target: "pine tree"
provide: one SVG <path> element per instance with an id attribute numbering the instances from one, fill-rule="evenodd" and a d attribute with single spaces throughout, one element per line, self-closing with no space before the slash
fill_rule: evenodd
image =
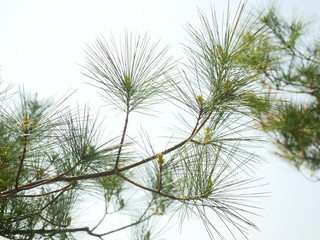
<path id="1" fill-rule="evenodd" d="M 279 149 L 278 154 L 293 165 L 300 171 L 310 177 L 311 179 L 320 180 L 319 172 L 320 168 L 320 70 L 320 43 L 315 36 L 312 35 L 311 26 L 303 20 L 298 20 L 296 16 L 289 20 L 280 15 L 277 7 L 271 7 L 260 16 L 260 26 L 268 28 L 267 38 L 249 50 L 252 56 L 245 61 L 254 63 L 261 61 L 269 63 L 262 68 L 266 70 L 261 82 L 264 89 L 269 89 L 269 95 L 259 109 L 254 110 L 260 118 L 262 129 L 270 135 L 273 141 Z M 268 102 L 268 97 L 273 103 Z"/>
<path id="2" fill-rule="evenodd" d="M 261 91 L 254 87 L 263 72 L 261 68 L 265 63 L 254 64 L 239 60 L 245 55 L 252 44 L 257 41 L 258 36 L 264 36 L 264 29 L 258 29 L 252 34 L 254 27 L 248 18 L 242 20 L 243 5 L 232 19 L 229 13 L 221 31 L 215 12 L 209 17 L 200 12 L 202 28 L 187 27 L 191 42 L 184 48 L 189 61 L 181 65 L 168 56 L 168 48 L 161 49 L 158 43 L 153 43 L 148 35 L 135 35 L 127 31 L 122 39 L 98 37 L 96 42 L 87 47 L 85 69 L 91 85 L 99 89 L 103 100 L 123 115 L 123 129 L 116 138 L 102 133 L 100 128 L 106 121 L 100 122 L 91 114 L 88 106 L 81 108 L 61 107 L 68 96 L 56 102 L 38 100 L 37 95 L 28 96 L 23 89 L 19 91 L 19 101 L 13 101 L 15 97 L 1 98 L 0 123 L 0 236 L 12 239 L 73 239 L 79 234 L 105 239 L 114 233 L 130 228 L 135 229 L 132 239 L 154 239 L 158 233 L 161 216 L 173 214 L 178 211 L 181 222 L 190 215 L 198 216 L 205 225 L 210 238 L 224 238 L 222 232 L 211 219 L 212 214 L 222 221 L 233 236 L 236 230 L 246 236 L 248 226 L 258 228 L 248 218 L 252 207 L 248 200 L 255 196 L 261 196 L 251 187 L 256 187 L 253 167 L 259 159 L 244 147 L 253 140 L 241 135 L 255 119 L 250 109 L 260 103 Z M 183 128 L 179 134 L 174 133 L 175 138 L 169 138 L 162 151 L 152 147 L 152 143 L 145 132 L 141 133 L 142 141 L 128 133 L 133 113 L 159 115 L 157 105 L 161 100 L 175 107 Z M 105 212 L 101 220 L 93 225 L 85 222 L 85 216 L 76 216 L 75 211 L 80 202 L 89 201 L 93 196 L 105 201 Z M 131 223 L 115 229 L 99 228 L 106 218 L 112 217 L 113 212 L 130 219 Z M 82 218 L 80 227 L 76 217 Z M 246 33 L 247 40 L 241 40 Z"/>

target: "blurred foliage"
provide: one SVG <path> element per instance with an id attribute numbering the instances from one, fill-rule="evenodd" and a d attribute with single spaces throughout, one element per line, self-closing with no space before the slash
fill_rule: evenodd
<path id="1" fill-rule="evenodd" d="M 249 64 L 254 64 L 260 62 L 265 62 L 261 69 L 264 73 L 264 77 L 261 80 L 262 87 L 269 89 L 269 93 L 266 97 L 265 105 L 259 105 L 259 109 L 255 107 L 251 110 L 260 118 L 261 128 L 270 135 L 279 150 L 278 154 L 313 179 L 320 180 L 320 67 L 319 42 L 317 36 L 312 36 L 312 25 L 302 20 L 295 16 L 290 20 L 281 16 L 279 9 L 273 6 L 263 12 L 259 17 L 259 26 L 267 29 L 266 34 L 268 37 L 257 43 L 248 49 L 248 53 L 239 61 L 244 61 Z M 243 35 L 243 41 L 247 41 L 248 35 Z M 252 101 L 258 101 L 254 97 Z"/>

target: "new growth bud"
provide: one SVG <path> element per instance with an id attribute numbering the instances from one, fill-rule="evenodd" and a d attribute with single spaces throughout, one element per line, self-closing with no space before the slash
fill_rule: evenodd
<path id="1" fill-rule="evenodd" d="M 72 219 L 69 215 L 69 217 L 67 217 L 67 226 L 70 226 L 72 221 Z"/>
<path id="2" fill-rule="evenodd" d="M 211 188 L 213 187 L 214 183 L 212 179 L 210 179 L 212 178 L 208 179 L 208 187 Z"/>
<path id="3" fill-rule="evenodd" d="M 207 143 L 209 142 L 212 136 L 212 132 L 210 128 L 206 127 L 208 128 L 205 128 L 205 137 L 204 142 Z"/>
<path id="4" fill-rule="evenodd" d="M 25 128 L 29 128 L 30 126 L 30 120 L 28 116 L 24 116 L 23 119 L 23 125 Z"/>
<path id="5" fill-rule="evenodd" d="M 131 89 L 131 84 L 132 80 L 131 82 L 131 77 L 127 75 L 124 75 L 124 86 L 127 92 L 129 92 Z"/>
<path id="6" fill-rule="evenodd" d="M 230 80 L 227 80 L 225 84 L 226 92 L 229 93 L 231 91 L 232 83 Z"/>
<path id="7" fill-rule="evenodd" d="M 198 95 L 196 99 L 198 104 L 199 104 L 201 111 L 204 107 L 204 100 L 202 95 Z"/>
<path id="8" fill-rule="evenodd" d="M 158 160 L 157 161 L 159 165 L 160 169 L 161 169 L 164 163 L 163 154 L 164 153 L 159 153 L 157 154 Z"/>

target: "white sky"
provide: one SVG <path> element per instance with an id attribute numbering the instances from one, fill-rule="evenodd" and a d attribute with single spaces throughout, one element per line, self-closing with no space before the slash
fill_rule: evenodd
<path id="1" fill-rule="evenodd" d="M 185 42 L 185 32 L 183 28 L 188 21 L 194 25 L 198 23 L 197 7 L 209 14 L 210 3 L 214 4 L 218 12 L 224 12 L 227 1 L 210 0 L 86 0 L 57 0 L 53 1 L 45 0 L 0 0 L 0 60 L 2 80 L 16 84 L 23 84 L 27 90 L 38 92 L 41 97 L 49 97 L 57 93 L 63 93 L 71 89 L 79 89 L 75 97 L 80 103 L 89 101 L 91 105 L 100 104 L 94 90 L 84 83 L 87 79 L 81 74 L 82 68 L 78 65 L 83 63 L 85 43 L 92 44 L 98 34 L 108 35 L 111 31 L 115 34 L 123 33 L 125 29 L 142 33 L 149 32 L 154 40 L 161 38 L 163 44 L 169 44 L 173 55 L 181 57 L 181 43 Z M 272 154 L 269 148 L 258 152 L 270 163 L 261 165 L 258 174 L 271 184 L 265 188 L 272 193 L 270 197 L 261 201 L 261 206 L 265 209 L 259 213 L 263 216 L 256 220 L 261 232 L 251 229 L 249 238 L 255 240 L 299 240 L 303 239 L 318 240 L 320 235 L 319 221 L 320 209 L 320 198 L 319 183 L 314 183 L 307 180 L 293 168 Z M 316 16 L 320 9 L 320 2 L 316 0 L 295 0 L 286 2 L 283 8 L 286 14 L 294 13 L 303 16 Z M 175 235 L 173 229 L 164 236 L 168 239 L 190 240 L 195 238 L 204 240 L 208 239 L 203 228 L 193 222 L 184 226 L 182 234 Z M 250 0 L 248 9 L 252 6 L 262 6 L 263 1 Z M 234 11 L 240 1 L 232 0 L 231 5 Z"/>

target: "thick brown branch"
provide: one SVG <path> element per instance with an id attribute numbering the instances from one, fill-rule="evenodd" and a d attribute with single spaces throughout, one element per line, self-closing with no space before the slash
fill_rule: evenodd
<path id="1" fill-rule="evenodd" d="M 15 235 L 26 235 L 31 233 L 32 232 L 34 234 L 39 234 L 43 235 L 48 234 L 70 233 L 79 232 L 87 232 L 89 235 L 97 237 L 101 239 L 101 235 L 93 233 L 88 227 L 84 227 L 82 228 L 73 228 L 55 229 L 41 229 L 23 230 L 16 230 L 12 231 L 12 232 L 8 230 L 4 230 L 0 231 L 0 235 L 7 236 L 9 237 Z"/>
<path id="2" fill-rule="evenodd" d="M 71 168 L 69 169 L 65 172 L 56 176 L 52 177 L 48 179 L 44 179 L 33 182 L 20 186 L 18 186 L 18 188 L 8 190 L 1 192 L 0 193 L 0 199 L 2 198 L 6 198 L 10 197 L 15 194 L 21 191 L 22 191 L 35 188 L 43 185 L 52 183 L 60 181 L 64 181 L 60 179 L 62 178 L 73 170 L 79 165 L 77 164 L 76 164 Z M 68 180 L 71 181 L 75 181 L 73 180 Z"/>

